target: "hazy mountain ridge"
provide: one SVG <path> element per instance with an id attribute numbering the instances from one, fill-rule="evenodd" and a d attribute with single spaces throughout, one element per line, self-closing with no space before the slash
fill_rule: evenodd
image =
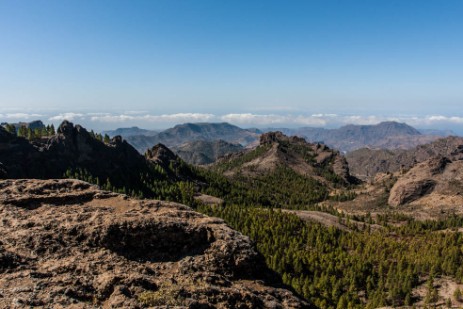
<path id="1" fill-rule="evenodd" d="M 392 122 L 382 122 L 376 125 L 349 125 L 343 126 L 337 129 L 330 129 L 306 127 L 295 129 L 282 129 L 284 133 L 303 137 L 312 142 L 321 142 L 340 151 L 347 152 L 366 147 L 376 148 L 393 149 L 401 148 L 406 149 L 435 140 L 440 137 L 429 135 L 423 135 L 416 129 L 404 123 Z"/>
<path id="2" fill-rule="evenodd" d="M 136 148 L 139 152 L 144 153 L 149 148 L 156 144 L 161 143 L 169 147 L 176 147 L 188 142 L 199 141 L 197 140 L 208 141 L 223 140 L 230 143 L 237 143 L 245 146 L 258 140 L 259 134 L 249 131 L 227 123 L 188 123 L 184 124 L 178 125 L 174 127 L 163 131 L 153 136 L 135 135 L 126 137 L 126 140 Z"/>
<path id="3" fill-rule="evenodd" d="M 144 136 L 151 136 L 155 135 L 159 133 L 159 131 L 153 130 L 142 129 L 138 127 L 134 126 L 135 127 L 125 128 L 118 128 L 114 130 L 101 131 L 103 135 L 106 134 L 110 136 L 111 137 L 118 136 L 118 135 L 124 138 L 131 136 L 143 135 Z"/>

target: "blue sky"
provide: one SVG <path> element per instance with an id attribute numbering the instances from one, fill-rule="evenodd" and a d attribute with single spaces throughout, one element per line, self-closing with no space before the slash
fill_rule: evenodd
<path id="1" fill-rule="evenodd" d="M 463 121 L 463 1 L 376 1 L 172 1 L 41 1 L 0 1 L 0 121 L 41 117 L 55 121 L 67 116 L 96 128 L 104 128 L 138 124 L 144 127 L 163 127 L 175 122 L 227 120 L 247 126 L 286 125 L 336 125 L 348 121 L 366 123 L 387 119 L 417 119 L 416 126 L 447 126 L 461 128 Z M 317 122 L 321 117 L 327 121 Z"/>

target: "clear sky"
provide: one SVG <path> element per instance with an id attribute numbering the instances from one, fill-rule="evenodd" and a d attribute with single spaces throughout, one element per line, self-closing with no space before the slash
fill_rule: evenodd
<path id="1" fill-rule="evenodd" d="M 144 127 L 159 127 L 172 122 L 226 120 L 247 126 L 284 125 L 328 125 L 336 121 L 367 123 L 385 119 L 418 119 L 418 126 L 463 125 L 463 1 L 390 0 L 338 1 L 230 1 L 214 0 L 90 1 L 0 0 L 0 121 L 25 120 L 39 116 L 54 120 L 69 117 L 103 128 L 139 124 Z"/>

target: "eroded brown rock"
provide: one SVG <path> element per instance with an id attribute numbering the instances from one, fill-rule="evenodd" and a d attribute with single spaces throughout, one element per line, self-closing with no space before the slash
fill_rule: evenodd
<path id="1" fill-rule="evenodd" d="M 463 161 L 458 160 L 451 162 L 447 157 L 437 156 L 418 164 L 411 169 L 404 175 L 399 178 L 392 188 L 389 196 L 388 203 L 392 206 L 398 206 L 414 202 L 416 203 L 421 202 L 424 204 L 456 204 L 455 198 L 461 200 L 463 193 L 463 186 L 461 185 L 463 180 Z M 433 201 L 431 198 L 432 194 L 437 198 Z M 429 197 L 428 200 L 424 200 L 424 197 Z"/>
<path id="2" fill-rule="evenodd" d="M 220 219 L 204 216 L 181 204 L 149 200 L 135 200 L 124 196 L 98 190 L 95 186 L 76 180 L 6 180 L 0 182 L 0 236 L 0 308 L 33 307 L 116 308 L 139 308 L 149 304 L 153 306 L 179 306 L 183 308 L 304 308 L 309 306 L 286 289 L 272 287 L 278 280 L 265 265 L 248 238 L 230 228 Z"/>

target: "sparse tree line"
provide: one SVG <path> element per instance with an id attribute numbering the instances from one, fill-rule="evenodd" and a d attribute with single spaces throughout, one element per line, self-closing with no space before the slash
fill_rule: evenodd
<path id="1" fill-rule="evenodd" d="M 439 233 L 436 228 L 452 228 L 463 225 L 463 219 L 459 217 L 452 217 L 447 220 L 423 222 L 423 223 L 413 221 L 401 227 L 389 227 L 381 231 L 359 230 L 349 233 L 333 228 L 314 223 L 306 223 L 295 216 L 270 209 L 230 205 L 222 208 L 206 206 L 200 206 L 199 210 L 209 215 L 223 218 L 233 227 L 249 236 L 256 242 L 258 249 L 265 257 L 269 267 L 281 274 L 284 282 L 292 287 L 305 298 L 321 308 L 376 308 L 384 306 L 411 306 L 417 301 L 412 292 L 418 285 L 425 285 L 426 289 L 425 304 L 432 305 L 438 300 L 435 278 L 448 275 L 460 284 L 463 279 L 463 233 Z M 461 291 L 457 289 L 454 293 L 454 301 L 462 301 Z"/>
<path id="2" fill-rule="evenodd" d="M 32 128 L 27 127 L 27 125 L 22 125 L 18 127 L 12 124 L 7 123 L 7 124 L 3 125 L 6 130 L 6 131 L 19 137 L 22 137 L 32 141 L 33 140 L 40 139 L 44 137 L 47 137 L 55 135 L 55 129 L 53 124 L 49 125 L 39 128 L 32 129 Z"/>
<path id="3" fill-rule="evenodd" d="M 14 124 L 6 123 L 2 125 L 6 131 L 19 137 L 25 138 L 31 141 L 50 137 L 56 134 L 55 126 L 51 124 L 38 128 L 33 129 L 27 126 L 27 124 L 23 124 L 19 126 L 15 126 Z M 110 142 L 110 135 L 106 134 L 95 133 L 92 129 L 89 134 L 96 139 L 103 142 L 107 144 Z"/>

